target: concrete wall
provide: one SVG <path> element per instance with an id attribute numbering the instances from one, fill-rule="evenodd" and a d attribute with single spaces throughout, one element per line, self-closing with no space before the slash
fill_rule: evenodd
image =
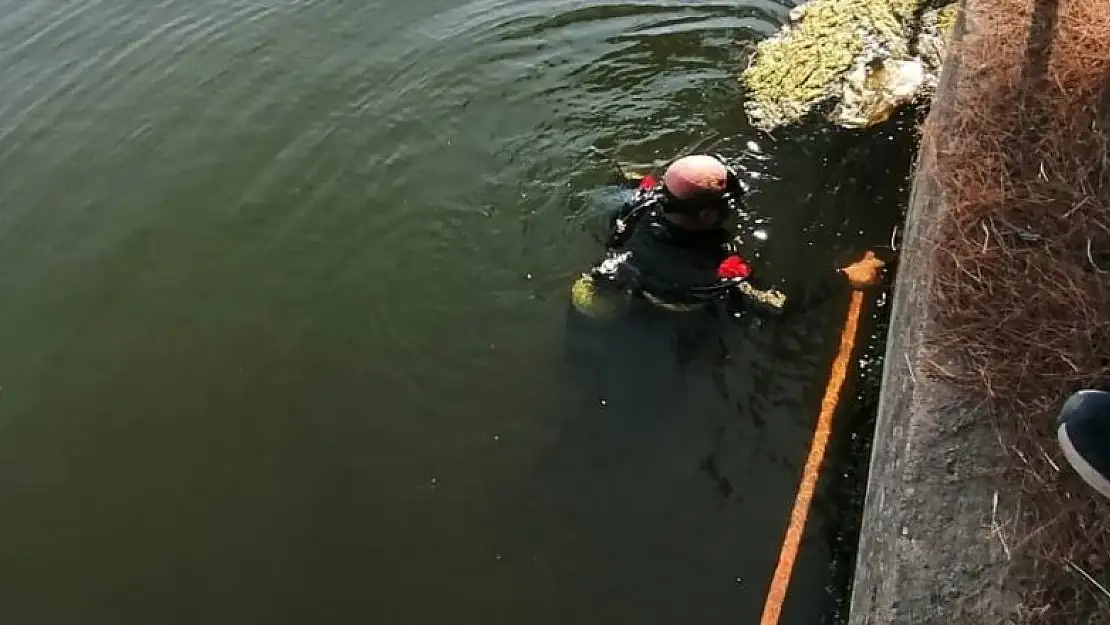
<path id="1" fill-rule="evenodd" d="M 924 357 L 921 339 L 929 331 L 931 270 L 928 249 L 930 226 L 945 218 L 945 208 L 932 191 L 930 146 L 926 138 L 916 171 L 897 278 L 851 607 L 850 625 L 1002 623 L 1019 602 L 1007 596 L 1001 581 L 1008 557 L 992 525 L 995 497 L 994 468 L 1003 464 L 1004 454 L 990 423 L 948 388 L 919 374 Z M 945 115 L 948 92 L 961 75 L 958 54 L 949 56 L 929 119 Z M 976 2 L 967 1 L 953 33 L 956 41 L 975 36 Z M 1009 493 L 997 493 L 1004 503 Z"/>

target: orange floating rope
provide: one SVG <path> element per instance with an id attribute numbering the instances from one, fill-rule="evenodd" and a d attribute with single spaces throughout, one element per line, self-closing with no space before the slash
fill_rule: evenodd
<path id="1" fill-rule="evenodd" d="M 857 334 L 863 299 L 863 293 L 859 290 L 853 290 L 844 327 L 841 332 L 839 349 L 831 369 L 813 438 L 800 485 L 791 514 L 790 520 L 759 625 L 778 625 L 814 494 L 831 433 L 832 421 L 849 368 Z M 874 256 L 869 252 L 867 257 Z"/>

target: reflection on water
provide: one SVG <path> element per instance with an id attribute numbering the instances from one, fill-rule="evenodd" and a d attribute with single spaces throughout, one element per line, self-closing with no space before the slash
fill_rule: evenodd
<path id="1" fill-rule="evenodd" d="M 127 623 L 736 622 L 756 619 L 796 484 L 840 315 L 837 303 L 791 324 L 744 319 L 726 330 L 727 361 L 717 340 L 678 363 L 666 331 L 638 327 L 587 367 L 565 357 L 565 286 L 598 253 L 588 199 L 610 173 L 611 161 L 654 162 L 697 144 L 738 155 L 751 138 L 732 78 L 745 44 L 774 30 L 789 7 L 767 0 L 737 4 L 646 0 L 604 4 L 566 0 L 366 2 L 179 0 L 0 0 L 0 387 L 0 619 L 18 624 Z M 764 272 L 795 281 L 889 240 L 911 146 L 874 138 L 815 135 L 767 142 L 749 224 L 768 235 L 750 238 L 749 255 Z M 810 624 L 830 612 L 829 538 L 839 532 L 840 506 L 817 513 L 786 618 Z"/>

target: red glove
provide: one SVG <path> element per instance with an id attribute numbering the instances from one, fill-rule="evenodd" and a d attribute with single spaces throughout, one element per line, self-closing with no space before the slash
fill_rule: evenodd
<path id="1" fill-rule="evenodd" d="M 748 278 L 751 272 L 749 265 L 737 255 L 730 255 L 717 267 L 717 277 L 723 280 L 738 279 Z"/>

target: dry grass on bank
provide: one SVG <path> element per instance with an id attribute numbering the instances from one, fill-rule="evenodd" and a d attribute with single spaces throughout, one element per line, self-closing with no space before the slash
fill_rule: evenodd
<path id="1" fill-rule="evenodd" d="M 1110 507 L 1073 476 L 1055 445 L 1053 421 L 1067 393 L 1086 386 L 1110 388 L 1110 3 L 1105 0 L 977 0 L 970 11 L 969 34 L 957 47 L 959 80 L 943 103 L 945 114 L 932 116 L 924 131 L 944 212 L 933 228 L 937 276 L 932 297 L 937 304 L 929 346 L 932 372 L 984 403 L 984 418 L 990 415 L 1013 462 L 1006 480 L 1018 500 L 1016 518 L 1004 520 L 1004 539 L 1013 559 L 1008 578 L 1023 601 L 1017 617 L 1021 623 L 1110 623 L 1110 598 L 1078 572 L 1079 568 L 1110 587 Z"/>

